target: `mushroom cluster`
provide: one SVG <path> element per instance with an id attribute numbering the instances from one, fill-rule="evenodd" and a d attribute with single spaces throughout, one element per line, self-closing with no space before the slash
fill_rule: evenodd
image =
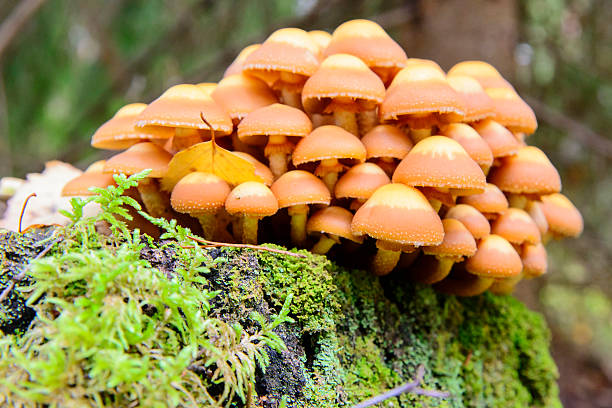
<path id="1" fill-rule="evenodd" d="M 462 61 L 445 73 L 435 61 L 412 58 L 376 23 L 361 19 L 343 23 L 332 33 L 286 28 L 275 31 L 261 44 L 250 45 L 241 52 L 218 83 L 184 84 L 173 86 L 148 105 L 137 103 L 124 106 L 92 136 L 92 147 L 125 151 L 92 166 L 79 179 L 66 186 L 65 195 L 88 195 L 86 187 L 112 185 L 111 173 L 131 174 L 147 169 L 153 169 L 132 193 L 154 217 L 176 218 L 192 226 L 196 218 L 204 238 L 256 244 L 259 238 L 310 249 L 317 254 L 340 253 L 355 259 L 370 259 L 372 272 L 382 276 L 396 270 L 414 281 L 432 285 L 440 291 L 469 297 L 489 290 L 495 293 L 510 293 L 519 280 L 545 274 L 547 267 L 545 244 L 547 239 L 578 236 L 583 229 L 582 215 L 561 192 L 560 175 L 543 152 L 525 141 L 537 128 L 535 113 L 493 66 L 481 61 Z M 232 185 L 215 172 L 192 171 L 167 192 L 160 187 L 174 154 L 210 139 L 252 164 L 258 180 Z"/>

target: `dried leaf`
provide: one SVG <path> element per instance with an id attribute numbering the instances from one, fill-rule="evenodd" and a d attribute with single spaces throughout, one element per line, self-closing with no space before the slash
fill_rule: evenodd
<path id="1" fill-rule="evenodd" d="M 196 144 L 176 154 L 169 163 L 167 175 L 162 180 L 161 188 L 167 191 L 171 191 L 181 178 L 192 172 L 197 171 L 213 173 L 226 181 L 233 186 L 248 181 L 254 181 L 263 182 L 264 180 L 255 174 L 255 166 L 246 160 L 217 145 L 213 138 L 213 140 Z"/>

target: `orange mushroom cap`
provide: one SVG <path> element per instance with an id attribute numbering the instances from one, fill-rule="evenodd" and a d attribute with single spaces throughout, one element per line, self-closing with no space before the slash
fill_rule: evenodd
<path id="1" fill-rule="evenodd" d="M 278 202 L 272 191 L 264 184 L 259 182 L 249 181 L 240 184 L 233 189 L 226 198 L 225 205 L 226 211 L 231 215 L 238 214 L 242 214 L 253 217 L 264 217 L 274 215 L 278 210 Z"/>
<path id="2" fill-rule="evenodd" d="M 202 82 L 195 85 L 200 88 L 206 95 L 211 96 L 218 84 L 217 83 L 209 82 Z"/>
<path id="3" fill-rule="evenodd" d="M 325 31 L 319 30 L 312 30 L 307 33 L 311 39 L 319 48 L 321 55 L 331 41 L 332 35 Z"/>
<path id="4" fill-rule="evenodd" d="M 413 128 L 430 128 L 436 125 L 461 121 L 464 117 L 464 109 L 462 100 L 455 90 L 449 85 L 443 72 L 426 63 L 414 63 L 408 65 L 397 74 L 388 89 L 384 100 L 380 107 L 379 115 L 384 122 L 397 121 L 408 124 Z"/>
<path id="5" fill-rule="evenodd" d="M 475 275 L 498 278 L 504 278 L 518 276 L 522 270 L 522 264 L 520 256 L 508 241 L 497 235 L 492 234 L 483 239 L 479 242 L 476 254 L 467 260 L 465 264 L 467 271 Z"/>
<path id="6" fill-rule="evenodd" d="M 494 158 L 504 157 L 515 154 L 521 146 L 521 145 L 509 130 L 497 122 L 491 119 L 486 119 L 486 120 L 473 124 L 474 129 L 476 130 L 489 147 L 492 153 Z"/>
<path id="7" fill-rule="evenodd" d="M 171 194 L 171 205 L 174 210 L 181 213 L 186 213 L 194 215 L 203 214 L 214 212 L 223 207 L 227 197 L 231 191 L 229 186 L 226 181 L 211 173 L 199 172 L 192 172 L 183 177 L 175 186 Z"/>
<path id="8" fill-rule="evenodd" d="M 517 194 L 533 194 L 542 195 L 554 193 L 558 193 L 561 189 L 561 180 L 559 174 L 547 157 L 539 148 L 532 146 L 526 146 L 519 149 L 516 155 L 503 158 L 501 167 L 494 168 L 489 175 L 490 182 L 498 186 L 502 191 Z"/>
<path id="9" fill-rule="evenodd" d="M 540 243 L 535 245 L 529 244 L 523 245 L 521 258 L 523 263 L 523 272 L 527 278 L 534 278 L 542 275 L 547 272 L 547 253 L 543 244 Z"/>
<path id="10" fill-rule="evenodd" d="M 92 187 L 106 188 L 111 185 L 116 185 L 115 181 L 112 175 L 107 173 L 102 172 L 105 163 L 104 159 L 93 163 L 82 174 L 67 182 L 64 186 L 61 193 L 62 196 L 90 196 L 96 194 L 88 190 Z"/>
<path id="11" fill-rule="evenodd" d="M 577 237 L 582 233 L 584 225 L 582 216 L 579 211 L 569 199 L 564 195 L 560 193 L 546 195 L 541 197 L 540 207 L 548 222 L 549 231 L 553 234 L 557 236 Z"/>
<path id="12" fill-rule="evenodd" d="M 254 165 L 255 169 L 254 173 L 262 179 L 265 185 L 271 186 L 274 180 L 274 177 L 270 169 L 264 164 L 259 161 L 249 154 L 242 152 L 235 151 L 231 153 L 242 158 L 248 161 Z"/>
<path id="13" fill-rule="evenodd" d="M 447 80 L 450 86 L 458 93 L 462 100 L 465 113 L 463 121 L 468 123 L 473 122 L 494 116 L 492 100 L 477 80 L 467 75 L 447 75 Z"/>
<path id="14" fill-rule="evenodd" d="M 414 188 L 400 184 L 388 184 L 379 188 L 354 215 L 351 227 L 354 234 L 359 235 L 366 234 L 378 240 L 385 241 L 395 244 L 419 246 L 430 245 L 438 245 L 443 241 L 444 233 L 442 222 L 423 194 Z"/>
<path id="15" fill-rule="evenodd" d="M 506 87 L 512 89 L 514 89 L 510 83 L 502 77 L 498 70 L 491 65 L 483 61 L 464 61 L 459 63 L 458 63 L 448 71 L 448 75 L 463 75 L 472 77 L 478 81 L 484 89 L 491 88 Z"/>
<path id="16" fill-rule="evenodd" d="M 329 205 L 331 198 L 330 193 L 326 186 L 321 180 L 310 173 L 300 170 L 294 170 L 283 174 L 272 184 L 271 189 L 278 201 L 279 208 L 283 208 L 297 205 L 320 204 Z"/>
<path id="17" fill-rule="evenodd" d="M 480 212 L 470 205 L 464 204 L 458 204 L 448 210 L 445 218 L 451 218 L 456 219 L 463 223 L 464 225 L 471 233 L 476 240 L 482 239 L 490 234 L 490 225 L 487 219 Z"/>
<path id="18" fill-rule="evenodd" d="M 342 53 L 354 55 L 363 61 L 386 82 L 391 80 L 396 72 L 404 66 L 406 58 L 405 52 L 385 31 L 382 27 L 373 21 L 358 19 L 345 22 L 336 28 L 332 35 L 331 41 L 324 52 L 325 56 Z"/>
<path id="19" fill-rule="evenodd" d="M 318 211 L 308 218 L 306 229 L 309 234 L 318 233 L 325 233 L 345 238 L 357 243 L 363 243 L 363 237 L 354 235 L 351 230 L 351 222 L 353 218 L 353 214 L 349 211 L 341 207 L 335 206 L 330 206 Z"/>
<path id="20" fill-rule="evenodd" d="M 94 148 L 113 150 L 122 150 L 142 141 L 165 139 L 171 138 L 173 134 L 171 130 L 163 127 L 152 126 L 148 126 L 141 128 L 135 127 L 136 118 L 148 105 L 140 103 L 134 103 L 126 105 L 117 111 L 113 117 L 97 129 L 92 138 L 91 143 Z"/>
<path id="21" fill-rule="evenodd" d="M 244 62 L 249 55 L 256 50 L 262 45 L 260 44 L 252 44 L 242 49 L 233 62 L 229 65 L 225 71 L 223 76 L 224 78 L 229 76 L 238 74 L 242 72 Z"/>
<path id="22" fill-rule="evenodd" d="M 460 123 L 456 123 L 443 127 L 439 134 L 449 137 L 459 143 L 465 150 L 470 157 L 483 169 L 489 169 L 493 163 L 493 155 L 489 146 L 479 134 L 473 128 L 466 124 Z"/>
<path id="23" fill-rule="evenodd" d="M 512 132 L 523 132 L 526 134 L 533 134 L 537 128 L 537 120 L 534 112 L 524 100 L 512 89 L 504 87 L 498 88 L 487 88 L 486 92 L 492 100 L 493 104 L 494 117 L 496 121 L 505 126 Z"/>
<path id="24" fill-rule="evenodd" d="M 488 182 L 483 193 L 466 196 L 459 198 L 459 203 L 471 205 L 474 208 L 485 215 L 499 214 L 506 210 L 509 206 L 507 198 L 499 188 L 493 184 L 489 183 Z"/>
<path id="25" fill-rule="evenodd" d="M 297 28 L 283 28 L 272 33 L 261 46 L 248 55 L 243 64 L 243 72 L 261 79 L 274 89 L 281 88 L 286 85 L 291 85 L 301 88 L 306 79 L 315 72 L 319 64 L 319 48 L 305 31 Z M 291 74 L 291 79 L 298 82 L 287 83 L 283 77 L 283 73 Z"/>
<path id="26" fill-rule="evenodd" d="M 326 125 L 317 128 L 305 137 L 300 140 L 292 154 L 293 163 L 296 167 L 301 164 L 328 159 L 352 159 L 361 162 L 365 161 L 366 154 L 366 150 L 359 138 L 340 127 L 333 125 Z"/>
<path id="27" fill-rule="evenodd" d="M 442 136 L 432 136 L 418 142 L 399 164 L 392 177 L 393 183 L 401 183 L 413 186 L 445 188 L 451 188 L 464 191 L 457 191 L 461 195 L 482 192 L 486 184 L 486 178 L 480 167 L 468 155 L 461 145 L 452 139 Z"/>
<path id="28" fill-rule="evenodd" d="M 172 155 L 156 144 L 148 142 L 145 142 L 134 145 L 125 151 L 114 156 L 106 161 L 104 168 L 104 173 L 123 173 L 127 175 L 131 175 L 142 171 L 148 168 L 152 170 L 147 177 L 156 178 L 162 178 L 166 173 L 168 168 L 168 164 L 172 158 Z"/>
<path id="29" fill-rule="evenodd" d="M 245 116 L 256 109 L 276 103 L 277 99 L 271 89 L 262 81 L 256 78 L 240 74 L 228 76 L 221 80 L 211 95 L 214 100 L 227 112 L 234 123 L 236 124 L 242 120 Z"/>
<path id="30" fill-rule="evenodd" d="M 442 219 L 444 230 L 444 238 L 441 244 L 434 246 L 427 246 L 423 247 L 423 253 L 427 255 L 433 255 L 437 257 L 453 258 L 458 261 L 465 257 L 470 257 L 474 255 L 476 251 L 476 243 L 474 238 L 467 228 L 459 221 L 455 219 Z"/>
<path id="31" fill-rule="evenodd" d="M 531 217 L 524 210 L 516 208 L 508 208 L 493 222 L 491 232 L 504 238 L 510 242 L 519 245 L 524 243 L 535 244 L 540 243 L 541 239 L 540 231 Z"/>
<path id="32" fill-rule="evenodd" d="M 232 121 L 226 112 L 204 91 L 196 85 L 186 84 L 180 84 L 170 88 L 141 112 L 137 119 L 137 127 L 152 125 L 198 129 L 208 129 L 208 125 L 200 117 L 201 113 L 212 126 L 217 136 L 229 135 L 233 129 Z"/>
<path id="33" fill-rule="evenodd" d="M 334 195 L 338 198 L 348 198 L 367 199 L 380 187 L 391 182 L 386 173 L 378 166 L 372 163 L 361 163 L 348 170 L 338 181 L 335 186 Z"/>
<path id="34" fill-rule="evenodd" d="M 382 102 L 385 95 L 385 86 L 378 76 L 371 71 L 364 62 L 354 56 L 346 54 L 336 54 L 326 58 L 321 64 L 317 70 L 306 82 L 302 91 L 302 103 L 306 111 L 310 113 L 332 113 L 338 106 L 344 110 L 358 111 L 372 109 Z M 339 102 L 338 98 L 349 99 L 351 103 Z"/>
<path id="35" fill-rule="evenodd" d="M 238 126 L 238 136 L 240 140 L 248 144 L 262 144 L 266 139 L 261 136 L 285 136 L 302 138 L 308 135 L 312 129 L 312 123 L 306 114 L 297 108 L 277 103 L 270 105 L 254 110 L 243 119 Z"/>
<path id="36" fill-rule="evenodd" d="M 366 159 L 377 158 L 387 158 L 402 159 L 406 156 L 413 146 L 412 142 L 406 134 L 396 127 L 391 125 L 377 125 L 362 137 L 361 141 L 366 148 Z"/>

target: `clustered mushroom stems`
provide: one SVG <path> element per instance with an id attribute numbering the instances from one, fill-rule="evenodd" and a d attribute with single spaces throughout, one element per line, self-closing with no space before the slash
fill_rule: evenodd
<path id="1" fill-rule="evenodd" d="M 412 279 L 424 284 L 433 284 L 442 280 L 448 276 L 454 264 L 460 260 L 450 257 L 421 256 L 414 266 L 413 271 L 415 272 Z"/>
<path id="2" fill-rule="evenodd" d="M 315 245 L 311 248 L 311 252 L 318 254 L 324 254 L 328 253 L 331 248 L 336 244 L 340 244 L 340 240 L 337 236 L 333 235 L 321 234 L 320 238 Z"/>
<path id="3" fill-rule="evenodd" d="M 265 148 L 264 155 L 268 157 L 270 169 L 275 179 L 287 172 L 290 156 L 294 148 L 294 144 L 289 141 L 285 135 L 271 135 Z"/>
<path id="4" fill-rule="evenodd" d="M 374 108 L 365 110 L 358 113 L 357 117 L 359 132 L 360 135 L 364 135 L 371 130 L 378 124 L 378 120 L 376 108 Z"/>
<path id="5" fill-rule="evenodd" d="M 315 175 L 321 178 L 330 191 L 334 191 L 335 186 L 338 180 L 338 174 L 344 170 L 344 166 L 335 158 L 331 158 L 327 159 L 323 159 L 320 163 L 315 170 Z"/>
<path id="6" fill-rule="evenodd" d="M 155 178 L 147 177 L 140 181 L 137 187 L 141 199 L 148 213 L 154 217 L 172 218 L 174 215 L 169 206 L 169 195 L 159 188 L 159 184 Z"/>
<path id="7" fill-rule="evenodd" d="M 424 139 L 432 135 L 432 129 L 430 128 L 410 128 L 410 136 L 413 141 L 415 144 Z"/>
<path id="8" fill-rule="evenodd" d="M 280 72 L 281 89 L 281 93 L 282 99 L 285 104 L 293 107 L 298 109 L 302 109 L 301 94 L 297 89 L 301 84 L 302 86 L 305 78 L 301 75 L 292 73 L 284 71 Z"/>
<path id="9" fill-rule="evenodd" d="M 243 215 L 239 218 L 241 218 L 240 238 L 241 242 L 249 244 L 257 244 L 258 230 L 258 226 L 259 218 L 245 215 Z"/>
<path id="10" fill-rule="evenodd" d="M 195 215 L 199 222 L 202 228 L 203 236 L 205 239 L 210 240 L 214 238 L 217 227 L 217 212 L 207 212 L 205 213 L 200 213 Z"/>
<path id="11" fill-rule="evenodd" d="M 307 238 L 306 227 L 307 217 L 309 210 L 308 205 L 303 204 L 301 205 L 296 205 L 288 207 L 288 213 L 291 218 L 290 224 L 291 232 L 291 240 L 294 245 L 299 246 L 303 246 L 305 243 Z"/>
<path id="12" fill-rule="evenodd" d="M 381 276 L 389 274 L 395 267 L 398 263 L 401 255 L 401 251 L 398 251 L 381 248 L 379 247 L 372 261 L 372 269 L 374 274 Z"/>

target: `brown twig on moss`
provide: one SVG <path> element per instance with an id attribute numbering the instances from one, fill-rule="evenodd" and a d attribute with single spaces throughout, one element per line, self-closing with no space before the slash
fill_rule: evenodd
<path id="1" fill-rule="evenodd" d="M 434 390 L 426 390 L 419 387 L 423 379 L 425 372 L 425 368 L 422 364 L 417 367 L 417 371 L 415 380 L 392 389 L 386 392 L 355 405 L 351 408 L 364 408 L 372 406 L 391 398 L 397 397 L 402 394 L 408 392 L 420 395 L 428 396 L 434 398 L 448 398 L 451 393 Z"/>
<path id="2" fill-rule="evenodd" d="M 26 198 L 22 206 L 18 225 L 18 231 L 21 235 L 22 231 L 22 221 L 25 211 L 26 208 L 29 201 L 32 197 L 37 197 L 37 194 L 33 192 L 29 195 Z"/>
<path id="3" fill-rule="evenodd" d="M 239 244 L 219 242 L 211 241 L 204 239 L 187 235 L 188 238 L 200 243 L 204 244 L 205 247 L 224 247 L 245 248 L 270 252 L 301 258 L 306 258 L 306 255 L 283 250 L 256 245 L 246 244 Z"/>

